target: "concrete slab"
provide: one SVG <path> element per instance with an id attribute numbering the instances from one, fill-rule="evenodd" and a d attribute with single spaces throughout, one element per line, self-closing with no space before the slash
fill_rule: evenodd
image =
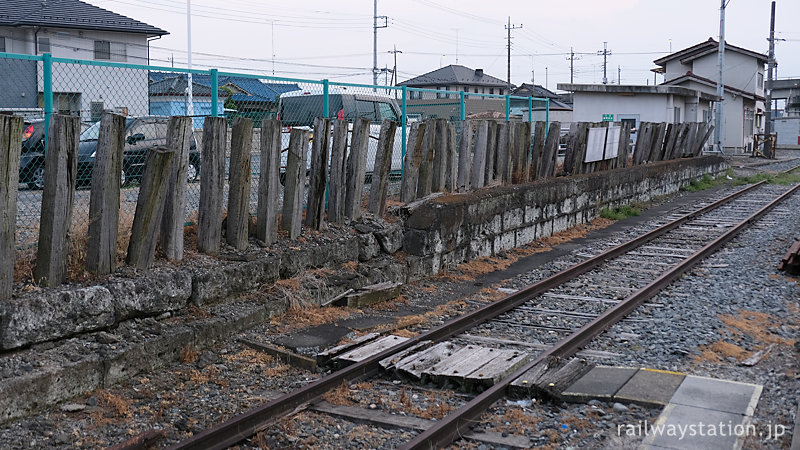
<path id="1" fill-rule="evenodd" d="M 654 424 L 647 427 L 648 434 L 643 443 L 643 448 L 692 449 L 699 449 L 710 450 L 721 449 L 730 450 L 738 447 L 740 438 L 737 434 L 737 425 L 745 424 L 747 416 L 743 415 L 691 406 L 669 404 L 662 413 Z"/>
<path id="2" fill-rule="evenodd" d="M 676 404 L 745 415 L 752 415 L 763 388 L 758 385 L 693 376 L 687 376 L 678 388 L 670 401 Z"/>
<path id="3" fill-rule="evenodd" d="M 647 406 L 663 406 L 668 404 L 676 391 L 685 378 L 685 374 L 681 373 L 642 368 L 614 395 L 614 399 L 621 402 L 629 402 Z"/>
<path id="4" fill-rule="evenodd" d="M 564 400 L 574 402 L 585 402 L 593 399 L 604 400 L 608 400 L 637 373 L 639 369 L 633 368 L 596 366 L 585 375 L 565 390 L 561 395 Z"/>
<path id="5" fill-rule="evenodd" d="M 345 327 L 354 330 L 361 330 L 370 329 L 382 325 L 396 322 L 395 318 L 380 316 L 367 316 L 363 317 L 356 317 L 337 321 L 337 325 Z"/>

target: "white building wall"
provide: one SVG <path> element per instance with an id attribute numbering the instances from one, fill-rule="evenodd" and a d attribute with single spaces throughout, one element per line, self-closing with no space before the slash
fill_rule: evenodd
<path id="1" fill-rule="evenodd" d="M 111 43 L 111 61 L 118 62 L 126 62 L 134 64 L 148 64 L 148 42 L 145 34 L 70 29 L 62 28 L 43 28 L 36 32 L 30 27 L 17 28 L 13 27 L 0 27 L 0 36 L 11 37 L 10 49 L 13 53 L 36 54 L 35 40 L 45 38 L 49 39 L 50 45 L 50 53 L 55 57 L 95 60 L 95 41 L 107 41 Z M 39 54 L 44 53 L 40 47 Z"/>
<path id="2" fill-rule="evenodd" d="M 725 51 L 725 60 L 724 83 L 728 86 L 761 96 L 764 96 L 764 85 L 759 83 L 759 72 L 762 76 L 760 79 L 763 80 L 764 69 L 755 58 L 737 52 L 729 51 Z M 715 81 L 719 78 L 719 74 L 717 53 L 694 60 L 692 70 L 694 74 Z"/>
<path id="3" fill-rule="evenodd" d="M 615 114 L 615 121 L 619 115 L 638 115 L 641 122 L 672 122 L 672 115 L 667 116 L 667 95 L 646 95 L 624 96 L 600 93 L 575 92 L 573 96 L 573 121 L 578 122 L 598 122 L 602 120 L 603 114 Z"/>
<path id="4" fill-rule="evenodd" d="M 783 117 L 774 119 L 775 131 L 777 135 L 777 146 L 784 148 L 789 148 L 800 149 L 800 116 L 791 116 L 787 117 Z"/>

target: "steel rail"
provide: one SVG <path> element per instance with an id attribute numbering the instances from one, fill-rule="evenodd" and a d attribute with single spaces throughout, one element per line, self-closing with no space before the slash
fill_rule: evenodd
<path id="1" fill-rule="evenodd" d="M 590 271 L 608 260 L 619 256 L 674 229 L 688 221 L 733 200 L 765 183 L 763 181 L 742 189 L 659 227 L 643 235 L 621 244 L 495 302 L 455 319 L 359 362 L 314 381 L 303 387 L 229 419 L 171 446 L 169 450 L 198 449 L 223 449 L 234 445 L 254 435 L 272 421 L 297 409 L 343 383 L 376 374 L 380 367 L 379 362 L 384 359 L 426 340 L 437 342 L 458 334 L 502 314 L 571 279 Z"/>
<path id="2" fill-rule="evenodd" d="M 462 435 L 475 421 L 486 410 L 496 401 L 503 397 L 508 385 L 534 367 L 552 357 L 565 358 L 573 355 L 595 337 L 622 319 L 642 303 L 656 295 L 662 289 L 703 259 L 713 253 L 780 203 L 800 189 L 799 184 L 791 188 L 686 259 L 647 285 L 610 308 L 569 336 L 542 353 L 533 360 L 444 418 L 400 448 L 404 450 L 438 448 L 451 443 Z"/>

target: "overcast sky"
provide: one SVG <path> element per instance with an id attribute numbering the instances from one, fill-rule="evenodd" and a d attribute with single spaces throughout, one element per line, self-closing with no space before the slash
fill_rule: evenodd
<path id="1" fill-rule="evenodd" d="M 576 55 L 574 79 L 576 83 L 601 83 L 603 76 L 603 57 L 596 54 L 608 41 L 608 81 L 617 83 L 619 67 L 623 84 L 653 84 L 653 59 L 687 47 L 719 35 L 719 0 L 563 0 L 559 1 L 413 0 L 398 1 L 378 0 L 378 16 L 388 16 L 388 28 L 378 29 L 378 67 L 393 68 L 394 56 L 388 52 L 396 46 L 399 81 L 405 80 L 452 63 L 483 70 L 503 80 L 507 78 L 506 26 L 509 15 L 513 25 L 523 27 L 512 31 L 512 84 L 530 83 L 533 69 L 535 82 L 555 89 L 557 83 L 570 82 L 568 54 L 573 47 Z M 217 67 L 224 71 L 273 74 L 281 76 L 372 84 L 373 0 L 344 0 L 336 1 L 192 0 L 192 46 L 194 67 Z M 85 0 L 96 5 L 167 30 L 171 34 L 151 43 L 152 64 L 187 66 L 186 0 Z M 726 17 L 726 42 L 767 54 L 771 0 L 729 0 Z M 800 0 L 777 0 L 776 29 L 777 45 L 778 77 L 800 77 Z"/>

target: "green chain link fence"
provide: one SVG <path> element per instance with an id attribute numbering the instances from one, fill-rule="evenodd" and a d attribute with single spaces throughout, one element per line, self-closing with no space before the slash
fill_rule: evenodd
<path id="1" fill-rule="evenodd" d="M 255 212 L 257 201 L 257 180 L 260 172 L 259 149 L 261 121 L 266 118 L 279 118 L 283 124 L 282 148 L 287 149 L 290 127 L 312 128 L 315 116 L 351 120 L 360 117 L 369 118 L 373 124 L 367 160 L 368 174 L 374 164 L 380 122 L 386 119 L 399 121 L 392 164 L 396 182 L 400 177 L 410 122 L 444 118 L 454 123 L 459 131 L 461 122 L 470 118 L 533 121 L 549 121 L 549 99 L 392 86 L 379 86 L 223 72 L 216 70 L 197 70 L 71 59 L 4 53 L 0 53 L 0 112 L 22 115 L 25 119 L 20 171 L 17 224 L 19 246 L 35 245 L 39 222 L 48 124 L 52 113 L 79 116 L 82 124 L 78 161 L 78 187 L 73 215 L 73 233 L 80 235 L 88 228 L 89 192 L 100 118 L 106 110 L 127 116 L 123 170 L 124 187 L 121 196 L 121 221 L 133 219 L 146 149 L 165 144 L 168 116 L 189 115 L 193 117 L 194 139 L 190 152 L 189 187 L 187 194 L 187 222 L 195 220 L 199 201 L 199 179 L 202 175 L 201 145 L 203 121 L 207 116 L 240 117 L 251 118 L 255 127 L 252 158 L 253 186 L 251 193 L 251 212 Z"/>

